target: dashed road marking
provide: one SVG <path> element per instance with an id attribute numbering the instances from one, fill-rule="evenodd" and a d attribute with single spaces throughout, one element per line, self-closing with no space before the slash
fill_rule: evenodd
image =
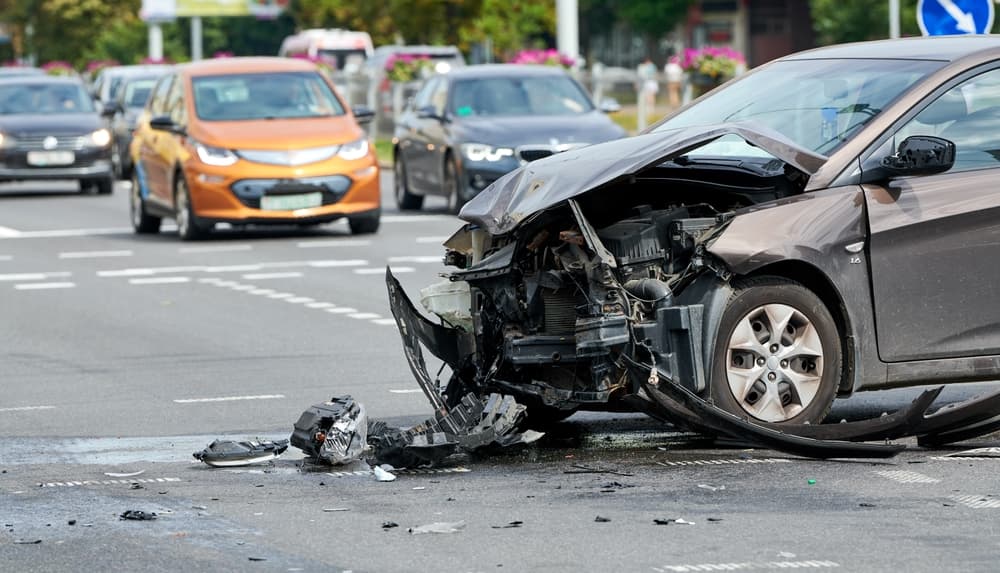
<path id="1" fill-rule="evenodd" d="M 376 319 L 382 317 L 378 314 L 374 313 L 367 313 L 363 312 L 361 313 L 356 313 L 347 315 L 351 318 L 361 320 L 365 320 Z"/>
<path id="2" fill-rule="evenodd" d="M 652 568 L 653 571 L 660 573 L 689 573 L 709 571 L 741 571 L 787 569 L 820 569 L 839 568 L 840 564 L 836 562 L 823 560 L 811 560 L 809 561 L 785 561 L 763 562 L 732 562 L 666 565 Z"/>
<path id="3" fill-rule="evenodd" d="M 417 388 L 415 389 L 390 389 L 389 392 L 396 394 L 404 394 L 423 393 L 422 389 Z"/>
<path id="4" fill-rule="evenodd" d="M 328 308 L 324 310 L 327 312 L 335 314 L 346 314 L 357 313 L 358 311 L 357 309 L 346 307 L 336 307 L 332 308 Z"/>
<path id="5" fill-rule="evenodd" d="M 241 278 L 248 280 L 263 280 L 289 278 L 299 278 L 303 276 L 302 272 L 291 272 L 258 273 L 245 274 Z"/>
<path id="6" fill-rule="evenodd" d="M 205 272 L 213 273 L 234 272 L 258 271 L 264 268 L 262 264 L 245 264 L 241 265 L 210 266 L 203 268 Z"/>
<path id="7" fill-rule="evenodd" d="M 271 394 L 269 395 L 232 396 L 226 397 L 198 398 L 184 399 L 176 399 L 172 401 L 179 404 L 215 402 L 238 401 L 253 400 L 276 399 L 282 399 L 286 396 L 279 394 Z"/>
<path id="8" fill-rule="evenodd" d="M 781 458 L 754 458 L 750 459 L 723 459 L 701 460 L 665 461 L 657 461 L 657 465 L 670 466 L 719 465 L 742 464 L 760 464 L 783 463 L 791 463 L 792 460 Z"/>
<path id="9" fill-rule="evenodd" d="M 387 259 L 389 263 L 442 263 L 443 256 L 439 255 L 429 255 L 423 256 L 392 256 Z"/>
<path id="10" fill-rule="evenodd" d="M 13 260 L 13 257 L 9 255 L 0 255 L 0 262 L 4 262 Z"/>
<path id="11" fill-rule="evenodd" d="M 369 240 L 320 240 L 318 241 L 304 241 L 296 243 L 296 247 L 301 248 L 318 248 L 341 247 L 356 247 L 369 246 L 373 243 Z"/>
<path id="12" fill-rule="evenodd" d="M 1000 508 L 1000 498 L 994 498 L 989 496 L 979 495 L 956 495 L 948 498 L 967 507 L 976 509 L 985 508 Z"/>
<path id="13" fill-rule="evenodd" d="M 418 468 L 410 469 L 402 468 L 392 470 L 392 473 L 398 475 L 433 475 L 457 473 L 471 473 L 471 469 L 460 466 L 451 468 Z M 372 470 L 360 470 L 356 471 L 328 472 L 326 475 L 339 478 L 348 477 L 363 477 L 372 475 Z"/>
<path id="14" fill-rule="evenodd" d="M 14 288 L 18 290 L 41 290 L 62 289 L 75 288 L 76 284 L 72 282 L 49 282 L 45 283 L 27 283 L 15 284 Z"/>
<path id="15" fill-rule="evenodd" d="M 396 320 L 392 318 L 380 318 L 370 321 L 375 324 L 380 325 L 396 325 Z"/>
<path id="16" fill-rule="evenodd" d="M 188 283 L 191 279 L 188 277 L 149 277 L 147 278 L 131 278 L 128 282 L 134 285 L 149 285 L 172 284 Z"/>
<path id="17" fill-rule="evenodd" d="M 368 264 L 368 260 L 354 259 L 349 260 L 337 260 L 313 261 L 307 262 L 308 266 L 316 268 L 330 268 L 341 267 L 360 266 L 364 266 Z"/>
<path id="18" fill-rule="evenodd" d="M 97 271 L 97 276 L 103 278 L 113 278 L 185 273 L 216 273 L 239 272 L 247 273 L 272 269 L 304 268 L 329 268 L 367 266 L 369 261 L 361 259 L 322 259 L 318 260 L 284 261 L 265 263 L 217 266 L 194 265 L 184 266 L 133 268 Z"/>
<path id="19" fill-rule="evenodd" d="M 385 268 L 363 268 L 361 269 L 355 269 L 353 272 L 360 275 L 370 275 L 385 274 Z M 411 267 L 391 267 L 392 274 L 408 273 L 415 272 L 415 268 Z"/>
<path id="20" fill-rule="evenodd" d="M 313 302 L 305 305 L 309 308 L 316 309 L 324 309 L 336 307 L 335 303 L 323 302 Z"/>
<path id="21" fill-rule="evenodd" d="M 939 483 L 941 480 L 915 472 L 899 470 L 884 470 L 873 472 L 881 477 L 902 483 Z"/>
<path id="22" fill-rule="evenodd" d="M 278 299 L 286 299 L 294 297 L 295 295 L 291 293 L 277 292 L 278 293 L 269 294 L 267 298 Z"/>
<path id="23" fill-rule="evenodd" d="M 230 288 L 237 291 L 241 291 L 248 292 L 256 289 L 257 287 L 253 285 L 234 284 L 228 288 Z"/>
<path id="24" fill-rule="evenodd" d="M 15 238 L 21 236 L 23 232 L 8 227 L 0 226 L 0 238 Z"/>
<path id="25" fill-rule="evenodd" d="M 417 237 L 416 240 L 417 243 L 442 243 L 451 237 L 445 236 L 424 236 L 422 237 Z"/>
<path id="26" fill-rule="evenodd" d="M 59 253 L 58 258 L 63 259 L 75 259 L 98 258 L 129 257 L 134 255 L 133 251 L 129 250 L 110 250 L 108 251 L 90 251 L 68 252 L 63 252 Z"/>
<path id="27" fill-rule="evenodd" d="M 168 477 L 166 478 L 140 478 L 120 479 L 98 480 L 69 481 L 61 482 L 48 482 L 38 483 L 38 487 L 73 487 L 99 485 L 130 485 L 134 483 L 149 483 L 147 484 L 157 483 L 180 482 L 181 478 Z"/>
<path id="28" fill-rule="evenodd" d="M 0 412 L 18 412 L 23 411 L 46 410 L 54 409 L 57 407 L 53 406 L 46 405 L 44 406 L 30 406 L 14 407 L 0 408 Z"/>
<path id="29" fill-rule="evenodd" d="M 299 297 L 298 296 L 294 297 L 285 299 L 285 302 L 296 304 L 301 304 L 315 302 L 315 299 L 308 297 Z"/>
<path id="30" fill-rule="evenodd" d="M 253 249 L 253 245 L 220 245 L 218 246 L 181 247 L 180 247 L 177 252 L 184 254 L 212 253 L 221 252 L 228 252 L 249 251 Z"/>
<path id="31" fill-rule="evenodd" d="M 261 296 L 259 295 L 269 295 L 275 293 L 275 291 L 271 289 L 255 289 L 247 291 L 249 294 Z"/>
<path id="32" fill-rule="evenodd" d="M 0 282 L 36 281 L 57 278 L 63 278 L 71 276 L 72 273 L 68 272 L 41 272 L 37 273 L 22 273 L 0 274 Z"/>

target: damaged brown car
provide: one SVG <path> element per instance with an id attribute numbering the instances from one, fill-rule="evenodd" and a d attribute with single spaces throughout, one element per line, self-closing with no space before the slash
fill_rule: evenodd
<path id="1" fill-rule="evenodd" d="M 929 444 L 997 429 L 1000 401 L 994 394 L 930 412 L 938 390 L 928 391 L 900 412 L 874 420 L 828 426 L 821 424 L 835 399 L 860 391 L 914 385 L 1000 378 L 1000 305 L 995 304 L 995 285 L 1000 283 L 999 192 L 993 187 L 1000 168 L 1000 38 L 972 37 L 904 40 L 837 46 L 793 55 L 761 67 L 698 100 L 637 137 L 565 152 L 527 165 L 497 181 L 460 212 L 467 224 L 445 243 L 446 281 L 423 290 L 421 299 L 435 321 L 418 312 L 389 273 L 389 296 L 411 368 L 441 416 L 467 395 L 513 394 L 536 423 L 562 419 L 577 410 L 638 409 L 694 430 L 739 437 L 821 457 L 844 455 L 893 455 L 896 445 L 838 443 L 916 435 Z M 424 347 L 450 367 L 451 378 L 440 383 L 429 376 L 420 347 Z"/>

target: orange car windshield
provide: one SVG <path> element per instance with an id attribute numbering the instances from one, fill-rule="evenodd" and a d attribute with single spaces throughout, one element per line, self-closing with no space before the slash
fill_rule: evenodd
<path id="1" fill-rule="evenodd" d="M 270 72 L 194 77 L 193 84 L 195 110 L 199 119 L 206 121 L 234 121 L 327 117 L 343 115 L 345 110 L 327 83 L 318 72 Z"/>

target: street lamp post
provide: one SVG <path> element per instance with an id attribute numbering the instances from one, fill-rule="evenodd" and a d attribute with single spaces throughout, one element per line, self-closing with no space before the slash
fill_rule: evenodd
<path id="1" fill-rule="evenodd" d="M 889 22 L 890 38 L 896 39 L 900 37 L 900 4 L 899 0 L 889 0 Z"/>

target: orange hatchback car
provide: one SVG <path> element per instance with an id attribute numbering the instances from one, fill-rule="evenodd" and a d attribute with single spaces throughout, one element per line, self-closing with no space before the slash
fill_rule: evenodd
<path id="1" fill-rule="evenodd" d="M 130 197 L 132 224 L 137 233 L 158 233 L 162 217 L 175 219 L 181 239 L 192 240 L 209 233 L 216 223 L 249 224 L 318 224 L 346 217 L 353 234 L 372 233 L 378 230 L 380 214 L 379 167 L 360 123 L 370 122 L 374 113 L 361 107 L 350 110 L 337 95 L 330 81 L 312 62 L 280 58 L 226 58 L 180 65 L 157 82 L 137 127 L 130 150 L 135 166 Z"/>

